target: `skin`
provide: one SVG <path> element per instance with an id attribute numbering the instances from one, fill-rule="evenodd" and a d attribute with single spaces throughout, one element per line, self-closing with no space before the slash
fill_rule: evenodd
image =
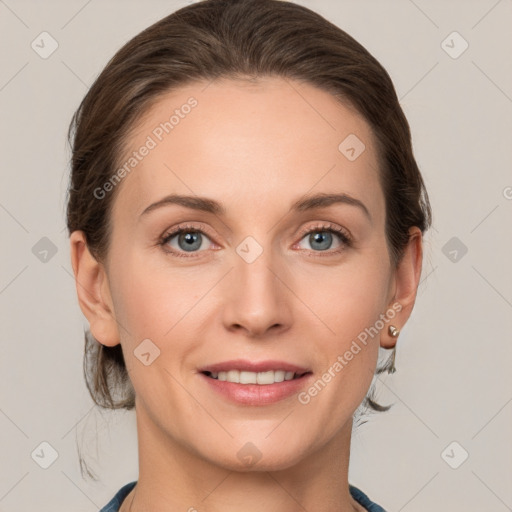
<path id="1" fill-rule="evenodd" d="M 365 510 L 349 495 L 348 478 L 352 415 L 366 395 L 376 366 L 379 345 L 391 349 L 397 341 L 388 332 L 389 323 L 402 329 L 413 308 L 421 271 L 422 241 L 420 229 L 411 227 L 409 244 L 397 269 L 391 263 L 384 228 L 385 206 L 373 133 L 359 113 L 339 103 L 331 95 L 312 86 L 278 78 L 262 78 L 255 82 L 226 80 L 210 83 L 194 83 L 167 94 L 151 107 L 130 137 L 127 154 L 143 145 L 156 126 L 194 95 L 199 104 L 118 184 L 112 215 L 111 244 L 106 262 L 97 262 L 90 254 L 81 231 L 71 233 L 71 254 L 80 306 L 96 339 L 108 347 L 121 343 L 135 392 L 139 455 L 139 482 L 122 504 L 121 511 L 162 510 L 295 512 L 300 510 L 333 512 Z M 238 358 L 283 360 L 310 368 L 316 380 L 348 349 L 354 339 L 398 301 L 403 309 L 307 404 L 298 403 L 297 395 L 266 406 L 236 405 L 213 392 L 198 373 L 199 366 Z M 227 211 L 223 216 L 170 204 L 141 216 L 145 208 L 171 193 L 204 196 L 219 201 Z M 337 204 L 311 211 L 289 213 L 293 201 L 318 192 L 347 194 L 365 203 L 371 219 L 360 208 L 347 204 Z M 171 256 L 157 241 L 172 228 L 183 222 L 206 230 L 200 249 L 187 253 L 177 236 L 166 247 L 189 257 Z M 333 233 L 331 242 L 319 243 L 300 230 L 321 225 L 340 226 L 349 232 L 353 242 L 348 246 Z M 337 147 L 352 132 L 367 146 L 357 160 L 349 161 Z M 132 354 L 142 340 L 150 338 L 161 354 L 147 367 Z M 249 235 L 264 249 L 261 255 L 250 264 L 238 255 L 236 248 Z M 259 462 L 249 467 L 236 454 L 249 441 L 262 453 Z"/>

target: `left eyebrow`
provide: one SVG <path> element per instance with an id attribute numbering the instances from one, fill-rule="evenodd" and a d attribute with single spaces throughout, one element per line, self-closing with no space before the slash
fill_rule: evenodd
<path id="1" fill-rule="evenodd" d="M 304 212 L 305 211 L 323 208 L 336 204 L 345 204 L 357 207 L 367 216 L 371 222 L 372 218 L 367 208 L 362 201 L 344 193 L 340 194 L 334 194 L 321 193 L 304 197 L 292 204 L 290 211 Z M 195 196 L 171 194 L 150 205 L 139 215 L 142 216 L 156 209 L 173 204 L 179 205 L 187 208 L 210 213 L 217 215 L 225 215 L 227 210 L 218 202 L 210 198 Z"/>
<path id="2" fill-rule="evenodd" d="M 335 194 L 319 193 L 319 194 L 308 196 L 297 201 L 292 205 L 291 210 L 296 211 L 302 211 L 323 208 L 336 204 L 345 204 L 357 207 L 367 216 L 371 222 L 372 218 L 368 209 L 363 202 L 345 193 Z"/>

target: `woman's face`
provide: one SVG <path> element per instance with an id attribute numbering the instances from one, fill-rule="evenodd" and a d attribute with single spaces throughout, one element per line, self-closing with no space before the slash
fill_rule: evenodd
<path id="1" fill-rule="evenodd" d="M 259 458 L 258 468 L 286 468 L 339 438 L 351 425 L 351 416 L 364 397 L 374 375 L 380 336 L 394 322 L 396 281 L 385 238 L 385 201 L 379 181 L 375 140 L 367 123 L 354 111 L 339 104 L 331 95 L 312 86 L 268 77 L 255 83 L 228 81 L 193 84 L 165 96 L 155 103 L 131 136 L 121 166 L 127 163 L 120 183 L 105 187 L 106 193 L 119 186 L 113 208 L 111 243 L 106 266 L 112 307 L 130 378 L 135 389 L 138 421 L 150 432 L 211 462 L 239 470 Z M 237 380 L 237 370 L 244 370 L 241 379 L 263 383 L 250 384 L 222 381 L 202 372 L 230 371 L 217 377 Z M 288 381 L 265 384 L 283 379 L 283 369 L 305 376 Z M 339 195 L 337 201 L 309 201 L 317 195 Z M 183 234 L 171 235 L 176 228 L 184 228 Z"/>

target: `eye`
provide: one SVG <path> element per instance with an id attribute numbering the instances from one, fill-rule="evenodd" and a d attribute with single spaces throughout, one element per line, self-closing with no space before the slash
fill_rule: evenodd
<path id="1" fill-rule="evenodd" d="M 169 232 L 165 233 L 158 243 L 163 247 L 164 251 L 173 256 L 180 257 L 193 257 L 195 253 L 202 252 L 206 249 L 210 248 L 213 243 L 210 238 L 205 232 L 207 228 L 188 225 L 179 225 Z M 325 252 L 329 255 L 338 253 L 351 246 L 352 240 L 349 234 L 345 229 L 329 223 L 308 228 L 301 233 L 301 243 L 304 239 L 309 243 L 311 248 L 306 250 L 316 253 Z M 338 247 L 332 248 L 331 246 L 338 238 Z"/>
<path id="2" fill-rule="evenodd" d="M 312 250 L 315 252 L 320 252 L 329 251 L 329 254 L 337 253 L 342 251 L 351 245 L 351 239 L 349 234 L 344 229 L 331 224 L 321 225 L 309 228 L 300 235 L 304 237 L 300 240 L 306 240 L 310 245 L 311 249 L 305 248 L 308 250 Z M 333 242 L 333 234 L 335 242 L 338 238 L 338 246 L 331 250 Z"/>
<path id="3" fill-rule="evenodd" d="M 171 231 L 165 234 L 159 242 L 166 252 L 175 256 L 182 257 L 188 257 L 186 253 L 190 253 L 201 252 L 200 249 L 208 249 L 208 240 L 211 244 L 211 241 L 203 230 L 193 226 L 181 225 Z"/>

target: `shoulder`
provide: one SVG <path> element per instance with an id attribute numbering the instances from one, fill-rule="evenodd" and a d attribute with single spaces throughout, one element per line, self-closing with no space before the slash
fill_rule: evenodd
<path id="1" fill-rule="evenodd" d="M 99 512 L 118 512 L 121 505 L 123 501 L 130 492 L 134 487 L 137 481 L 133 481 L 123 486 L 115 495 Z"/>
<path id="2" fill-rule="evenodd" d="M 384 508 L 379 505 L 375 503 L 362 491 L 356 487 L 349 484 L 349 490 L 353 498 L 369 512 L 386 512 Z"/>

